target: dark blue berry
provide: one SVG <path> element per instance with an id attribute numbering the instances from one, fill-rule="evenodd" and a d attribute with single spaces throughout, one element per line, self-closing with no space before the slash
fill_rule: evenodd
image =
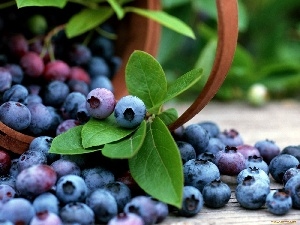
<path id="1" fill-rule="evenodd" d="M 86 96 L 79 92 L 72 92 L 68 94 L 68 95 L 65 99 L 61 107 L 61 109 L 63 116 L 64 119 L 76 119 L 78 109 L 79 105 L 84 104 L 82 103 L 86 102 Z"/>
<path id="2" fill-rule="evenodd" d="M 269 174 L 269 168 L 268 164 L 264 161 L 262 157 L 254 155 L 253 156 L 249 156 L 247 160 L 246 161 L 246 168 L 251 167 L 255 167 L 263 170 L 267 174 Z"/>
<path id="3" fill-rule="evenodd" d="M 252 176 L 248 176 L 244 178 L 244 180 L 239 184 L 238 184 L 235 190 L 236 199 L 243 208 L 250 209 L 258 209 L 262 207 L 265 203 L 266 202 L 266 198 L 270 191 L 270 186 L 266 182 L 261 179 L 257 179 Z"/>
<path id="4" fill-rule="evenodd" d="M 207 152 L 211 152 L 211 153 L 215 154 L 220 151 L 225 149 L 226 146 L 225 145 L 219 138 L 211 137 L 209 140 L 207 147 L 205 151 Z"/>
<path id="5" fill-rule="evenodd" d="M 228 202 L 231 196 L 231 190 L 229 186 L 225 183 L 220 180 L 221 179 L 217 179 L 205 185 L 202 192 L 204 203 L 206 205 L 209 207 L 214 208 L 220 208 L 226 205 Z"/>
<path id="6" fill-rule="evenodd" d="M 297 174 L 289 179 L 284 186 L 285 190 L 289 191 L 292 199 L 292 203 L 293 207 L 299 209 L 300 207 L 300 174 Z"/>
<path id="7" fill-rule="evenodd" d="M 276 215 L 283 215 L 287 213 L 292 207 L 292 199 L 290 195 L 289 191 L 285 191 L 284 189 L 280 189 L 276 190 L 271 190 L 269 194 L 267 195 L 266 200 L 266 206 L 269 212 Z"/>
<path id="8" fill-rule="evenodd" d="M 183 165 L 184 180 L 184 184 L 187 186 L 193 186 L 202 191 L 205 185 L 216 179 L 220 178 L 220 173 L 218 167 L 213 163 L 209 161 L 205 160 L 200 160 L 192 159 L 188 161 Z"/>
<path id="9" fill-rule="evenodd" d="M 118 125 L 125 128 L 133 128 L 138 126 L 144 119 L 146 115 L 146 107 L 143 101 L 139 98 L 135 96 L 129 95 L 123 97 L 116 103 L 114 111 L 114 116 Z"/>
<path id="10" fill-rule="evenodd" d="M 300 145 L 296 145 L 298 146 L 286 146 L 285 149 L 284 147 L 280 153 L 281 154 L 288 154 L 292 155 L 298 159 L 300 162 Z"/>
<path id="11" fill-rule="evenodd" d="M 157 220 L 157 212 L 155 204 L 155 202 L 149 197 L 141 195 L 133 197 L 133 198 L 125 205 L 124 210 L 125 213 L 134 213 L 140 216 L 143 220 L 145 225 L 150 225 L 154 224 Z"/>
<path id="12" fill-rule="evenodd" d="M 142 218 L 138 215 L 134 213 L 126 213 L 122 212 L 110 219 L 107 225 L 140 225 L 144 225 L 144 222 Z"/>
<path id="13" fill-rule="evenodd" d="M 86 46 L 82 44 L 74 44 L 70 47 L 72 48 L 69 50 L 68 58 L 70 63 L 76 65 L 84 65 L 88 63 L 92 56 L 91 50 Z"/>
<path id="14" fill-rule="evenodd" d="M 68 95 L 70 91 L 68 85 L 62 81 L 56 80 L 47 84 L 43 93 L 43 100 L 45 105 L 49 106 L 60 107 Z"/>
<path id="15" fill-rule="evenodd" d="M 61 208 L 59 215 L 64 224 L 74 224 L 87 225 L 91 225 L 95 224 L 95 216 L 93 210 L 88 206 L 84 203 L 80 202 L 73 202 L 67 204 Z"/>
<path id="16" fill-rule="evenodd" d="M 238 131 L 234 129 L 230 129 L 228 130 L 224 130 L 224 131 L 219 133 L 217 137 L 227 146 L 230 146 L 235 147 L 244 144 L 242 137 Z"/>
<path id="17" fill-rule="evenodd" d="M 112 92 L 114 92 L 114 88 L 112 83 L 110 79 L 106 76 L 102 75 L 97 76 L 93 77 L 90 84 L 90 88 L 91 90 L 97 88 L 105 88 L 111 91 Z"/>
<path id="18" fill-rule="evenodd" d="M 51 162 L 51 167 L 56 171 L 58 179 L 63 176 L 66 175 L 71 174 L 80 176 L 81 174 L 81 170 L 79 166 L 74 162 L 69 160 L 60 158 L 52 163 Z"/>
<path id="19" fill-rule="evenodd" d="M 215 138 L 219 135 L 220 131 L 220 129 L 218 125 L 214 122 L 210 121 L 204 121 L 197 124 L 201 125 L 204 129 L 206 129 L 207 130 L 211 138 Z"/>
<path id="20" fill-rule="evenodd" d="M 117 203 L 118 208 L 118 212 L 122 212 L 125 206 L 131 199 L 131 191 L 127 185 L 121 182 L 117 181 L 113 182 L 111 182 L 105 185 L 104 188 L 105 189 L 109 191 L 114 197 Z"/>
<path id="21" fill-rule="evenodd" d="M 12 77 L 12 83 L 16 84 L 20 84 L 23 81 L 24 75 L 23 71 L 19 64 L 9 64 L 5 65 L 5 67 L 10 73 Z"/>
<path id="22" fill-rule="evenodd" d="M 205 129 L 201 126 L 197 124 L 190 124 L 192 125 L 188 125 L 184 130 L 183 136 L 183 140 L 191 144 L 194 148 L 196 152 L 196 155 L 198 155 L 205 151 L 207 147 L 209 140 L 209 134 L 206 129 Z"/>
<path id="23" fill-rule="evenodd" d="M 12 86 L 4 92 L 2 97 L 2 101 L 5 102 L 11 101 L 18 102 L 25 104 L 26 104 L 26 100 L 28 96 L 28 91 L 26 87 L 20 84 L 16 84 Z"/>
<path id="24" fill-rule="evenodd" d="M 11 74 L 6 68 L 0 67 L 0 92 L 3 92 L 11 87 L 12 83 L 12 76 Z"/>
<path id="25" fill-rule="evenodd" d="M 267 164 L 269 165 L 269 164 L 274 157 L 280 154 L 280 149 L 279 147 L 274 141 L 266 139 L 266 140 L 257 141 L 254 146 L 254 147 L 258 149 L 260 153 L 260 155 Z"/>
<path id="26" fill-rule="evenodd" d="M 191 159 L 195 159 L 196 157 L 196 153 L 194 147 L 190 144 L 186 142 L 182 141 L 177 141 L 176 143 L 180 152 L 181 157 L 183 165 L 185 163 Z"/>
<path id="27" fill-rule="evenodd" d="M 96 56 L 93 56 L 88 63 L 87 68 L 87 70 L 91 78 L 94 79 L 92 78 L 102 75 L 100 76 L 105 76 L 109 77 L 110 73 L 110 69 L 107 63 L 104 58 Z"/>
<path id="28" fill-rule="evenodd" d="M 89 168 L 82 170 L 82 176 L 89 190 L 89 191 L 93 191 L 99 188 L 103 188 L 106 185 L 110 183 L 115 181 L 115 179 L 114 174 L 110 171 L 102 167 L 98 167 L 100 166 L 97 167 Z"/>
<path id="29" fill-rule="evenodd" d="M 17 197 L 19 198 L 14 198 L 5 203 L 0 211 L 0 218 L 2 219 L 11 221 L 14 224 L 29 224 L 31 220 L 35 214 L 34 208 L 30 201 L 24 198 Z"/>
<path id="30" fill-rule="evenodd" d="M 189 217 L 195 216 L 197 214 L 202 210 L 204 202 L 203 197 L 200 191 L 196 188 L 192 186 L 184 186 L 183 192 L 183 196 L 182 205 L 180 209 L 178 209 L 178 213 L 180 216 Z"/>
<path id="31" fill-rule="evenodd" d="M 17 131 L 21 131 L 29 127 L 31 123 L 32 119 L 32 116 L 30 110 L 24 104 L 17 102 L 11 101 L 3 103 L 0 107 L 0 121 L 11 128 Z"/>
<path id="32" fill-rule="evenodd" d="M 282 154 L 275 156 L 271 161 L 269 165 L 269 172 L 276 182 L 281 183 L 282 183 L 283 176 L 286 171 L 290 168 L 297 167 L 299 163 L 299 161 L 294 156 L 287 154 Z"/>
<path id="33" fill-rule="evenodd" d="M 81 177 L 77 175 L 69 174 L 63 176 L 58 179 L 56 186 L 56 195 L 61 202 L 65 204 L 73 202 L 83 202 L 87 196 L 88 192 L 87 186 L 84 181 L 82 177 Z"/>
<path id="34" fill-rule="evenodd" d="M 292 177 L 300 173 L 300 163 L 297 167 L 293 167 L 287 170 L 284 174 L 282 179 L 283 183 L 284 186 L 288 180 Z"/>
<path id="35" fill-rule="evenodd" d="M 67 84 L 70 90 L 70 92 L 77 92 L 81 93 L 86 96 L 89 93 L 90 89 L 89 85 L 85 82 L 81 80 L 72 79 L 70 80 L 69 80 Z"/>
<path id="36" fill-rule="evenodd" d="M 254 167 L 249 167 L 243 170 L 238 174 L 236 179 L 238 184 L 242 182 L 243 182 L 244 178 L 248 176 L 252 176 L 256 179 L 261 179 L 270 184 L 270 179 L 268 175 L 261 169 Z"/>
<path id="37" fill-rule="evenodd" d="M 112 194 L 111 193 L 111 192 L 105 189 L 104 189 L 99 188 L 90 193 L 90 194 L 86 199 L 86 203 L 94 212 L 96 220 L 97 221 L 101 223 L 106 223 L 115 216 L 116 216 L 118 212 L 118 208 L 116 200 Z"/>

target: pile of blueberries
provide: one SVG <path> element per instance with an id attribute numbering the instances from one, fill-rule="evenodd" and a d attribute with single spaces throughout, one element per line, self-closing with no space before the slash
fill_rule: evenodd
<path id="1" fill-rule="evenodd" d="M 79 124 L 83 124 L 92 116 L 100 119 L 109 115 L 114 111 L 117 122 L 122 126 L 130 128 L 136 126 L 145 118 L 146 110 L 143 101 L 133 96 L 126 96 L 118 102 L 114 101 L 111 79 L 122 62 L 115 54 L 113 41 L 102 36 L 93 35 L 88 45 L 83 45 L 80 37 L 69 41 L 62 30 L 51 38 L 51 45 L 55 58 L 44 48 L 44 36 L 32 33 L 36 29 L 28 29 L 28 24 L 19 22 L 37 13 L 31 9 L 25 9 L 19 15 L 14 11 L 7 10 L 0 15 L 0 91 L 1 95 L 0 118 L 1 122 L 20 132 L 35 136 L 27 151 L 20 155 L 0 149 L 0 224 L 56 225 L 61 224 L 79 224 L 83 225 L 102 224 L 116 225 L 121 224 L 149 225 L 162 222 L 171 214 L 186 217 L 196 216 L 206 204 L 210 209 L 224 207 L 232 196 L 232 190 L 227 183 L 221 179 L 223 175 L 231 176 L 236 178 L 235 196 L 241 207 L 248 209 L 258 209 L 265 208 L 271 213 L 278 215 L 286 214 L 292 207 L 300 209 L 300 146 L 288 146 L 281 150 L 272 140 L 262 140 L 252 145 L 245 144 L 239 132 L 233 129 L 221 131 L 217 124 L 211 121 L 205 121 L 178 128 L 172 134 L 178 146 L 183 164 L 184 183 L 182 205 L 179 209 L 168 205 L 146 194 L 135 182 L 130 175 L 127 160 L 106 158 L 100 151 L 79 155 L 62 155 L 48 153 L 54 137 Z M 61 15 L 57 13 L 44 14 L 49 22 L 58 20 L 63 21 L 66 15 Z M 282 189 L 271 190 L 270 185 L 271 179 L 282 184 Z M 103 108 L 99 107 L 99 99 L 108 105 Z M 113 32 L 110 26 L 104 28 Z"/>

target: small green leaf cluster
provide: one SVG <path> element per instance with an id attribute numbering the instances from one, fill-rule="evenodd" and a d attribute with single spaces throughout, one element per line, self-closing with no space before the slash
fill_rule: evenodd
<path id="1" fill-rule="evenodd" d="M 177 111 L 173 108 L 163 111 L 163 104 L 185 91 L 201 78 L 202 69 L 195 69 L 186 73 L 179 78 L 171 85 L 168 87 L 165 74 L 161 66 L 155 58 L 146 52 L 140 51 L 136 51 L 132 53 L 127 64 L 125 78 L 127 87 L 129 94 L 137 96 L 145 103 L 147 110 L 147 117 L 137 128 L 131 129 L 126 129 L 118 126 L 113 116 L 107 118 L 102 120 L 92 118 L 86 123 L 71 129 L 55 137 L 50 148 L 50 153 L 65 154 L 82 154 L 101 150 L 103 155 L 113 159 L 128 159 L 130 171 L 133 177 L 140 187 L 152 196 L 166 203 L 179 207 L 181 206 L 183 185 L 183 173 L 181 157 L 177 145 L 167 126 L 173 122 L 178 118 Z"/>
<path id="2" fill-rule="evenodd" d="M 83 6 L 83 9 L 78 13 L 72 16 L 66 25 L 66 34 L 68 38 L 72 38 L 82 34 L 90 30 L 94 29 L 110 18 L 115 14 L 119 20 L 123 19 L 126 13 L 134 13 L 144 17 L 148 18 L 157 22 L 164 26 L 181 34 L 194 39 L 195 36 L 191 28 L 182 21 L 177 18 L 170 15 L 163 11 L 155 10 L 150 10 L 128 6 L 126 6 L 127 0 L 59 0 L 16 0 L 17 6 L 19 8 L 31 6 L 49 6 L 53 7 L 64 8 L 68 2 L 80 4 Z M 106 4 L 103 3 L 108 3 L 108 7 Z"/>

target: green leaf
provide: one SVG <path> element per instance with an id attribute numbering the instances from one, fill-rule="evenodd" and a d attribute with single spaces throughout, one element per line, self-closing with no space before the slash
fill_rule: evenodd
<path id="1" fill-rule="evenodd" d="M 152 123 L 147 124 L 146 136 L 143 144 L 137 154 L 130 159 L 129 160 L 129 167 L 132 175 L 135 180 L 142 189 L 153 197 L 166 203 L 177 207 L 181 207 L 183 186 L 183 171 L 181 157 L 177 146 L 171 134 L 166 126 L 159 117 L 155 117 Z"/>
<path id="2" fill-rule="evenodd" d="M 115 0 L 107 0 L 108 2 L 111 6 L 115 12 L 118 18 L 118 19 L 122 19 L 124 17 L 125 13 L 123 9 L 119 3 Z"/>
<path id="3" fill-rule="evenodd" d="M 166 77 L 162 68 L 158 61 L 154 57 L 147 53 L 142 51 L 136 50 L 131 55 L 126 66 L 125 74 L 125 78 L 127 89 L 130 94 L 138 97 L 143 100 L 145 104 L 147 109 L 153 108 L 153 107 L 162 102 L 166 95 L 167 91 L 167 84 Z M 159 111 L 156 109 L 151 113 L 156 113 Z"/>
<path id="4" fill-rule="evenodd" d="M 19 8 L 31 6 L 39 6 L 43 7 L 46 6 L 50 6 L 55 7 L 62 8 L 66 5 L 67 1 L 68 0 L 16 0 L 17 6 Z"/>
<path id="5" fill-rule="evenodd" d="M 127 136 L 132 133 L 135 129 L 127 129 L 119 127 L 112 116 L 102 120 L 100 120 L 92 118 L 85 124 L 83 126 L 81 133 L 82 140 L 82 144 L 84 148 L 90 148 L 95 146 L 99 146 L 112 142 L 117 141 Z"/>
<path id="6" fill-rule="evenodd" d="M 113 15 L 113 10 L 109 7 L 100 7 L 102 8 L 94 9 L 85 9 L 71 17 L 66 26 L 66 34 L 68 38 L 72 38 L 79 35 L 84 33 L 100 25 L 101 24 Z"/>
<path id="7" fill-rule="evenodd" d="M 158 115 L 157 115 L 163 122 L 166 126 L 170 125 L 171 123 L 175 122 L 175 121 L 178 117 L 178 113 L 176 109 L 175 108 L 171 108 L 169 109 L 168 109 L 164 111 Z"/>
<path id="8" fill-rule="evenodd" d="M 138 151 L 142 145 L 143 142 L 145 137 L 146 131 L 146 121 L 144 120 L 136 131 L 130 136 L 115 142 L 110 143 L 106 144 L 102 150 L 102 154 L 107 157 L 112 158 L 124 159 L 133 157 Z"/>
<path id="9" fill-rule="evenodd" d="M 126 12 L 132 12 L 150 19 L 155 21 L 168 28 L 181 34 L 191 38 L 195 40 L 195 35 L 192 29 L 185 23 L 179 19 L 167 13 L 162 11 L 150 10 L 132 7 L 125 7 L 124 10 Z"/>
<path id="10" fill-rule="evenodd" d="M 173 83 L 169 86 L 167 91 L 167 95 L 164 101 L 165 102 L 170 100 L 177 96 L 188 89 L 192 86 L 198 81 L 200 80 L 203 70 L 202 68 L 196 68 L 198 69 L 194 69 L 188 72 L 176 79 L 174 83 Z"/>
<path id="11" fill-rule="evenodd" d="M 79 125 L 55 137 L 52 142 L 51 145 L 49 152 L 51 153 L 62 154 L 82 154 L 100 150 L 99 148 L 98 148 L 91 150 L 84 149 L 84 148 L 81 143 L 81 133 L 83 125 Z"/>

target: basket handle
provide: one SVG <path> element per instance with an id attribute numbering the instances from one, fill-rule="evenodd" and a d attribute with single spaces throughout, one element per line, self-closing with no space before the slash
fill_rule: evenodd
<path id="1" fill-rule="evenodd" d="M 232 62 L 234 55 L 237 43 L 238 33 L 238 17 L 237 0 L 216 0 L 217 5 L 218 17 L 218 42 L 217 46 L 216 55 L 212 69 L 208 79 L 203 89 L 200 93 L 196 99 L 188 109 L 173 123 L 169 126 L 169 130 L 173 131 L 181 126 L 190 120 L 204 108 L 210 101 L 213 98 L 224 81 Z"/>

